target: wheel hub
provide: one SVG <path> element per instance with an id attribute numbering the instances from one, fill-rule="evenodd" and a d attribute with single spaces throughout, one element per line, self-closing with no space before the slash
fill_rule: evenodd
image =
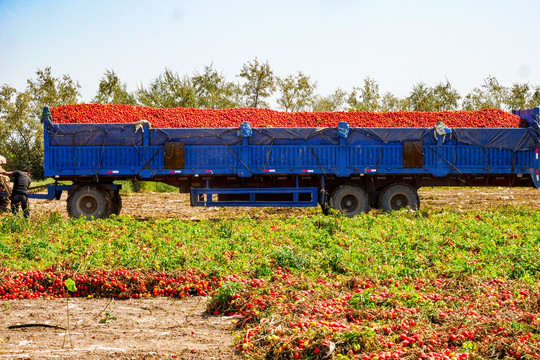
<path id="1" fill-rule="evenodd" d="M 93 213 L 97 208 L 98 204 L 95 198 L 91 196 L 85 196 L 81 198 L 80 202 L 80 206 L 83 212 L 86 213 Z"/>
<path id="2" fill-rule="evenodd" d="M 359 202 L 356 196 L 352 195 L 345 195 L 342 199 L 341 203 L 341 207 L 343 211 L 349 212 L 355 210 L 358 206 Z"/>
<path id="3" fill-rule="evenodd" d="M 391 208 L 394 210 L 398 210 L 406 207 L 409 206 L 409 202 L 406 196 L 402 194 L 396 194 L 391 200 Z"/>

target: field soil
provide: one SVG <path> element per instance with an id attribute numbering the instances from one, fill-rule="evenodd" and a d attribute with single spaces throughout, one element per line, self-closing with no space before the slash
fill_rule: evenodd
<path id="1" fill-rule="evenodd" d="M 173 359 L 233 359 L 237 358 L 233 350 L 230 318 L 219 316 L 209 316 L 204 314 L 206 297 L 191 297 L 183 299 L 156 298 L 135 300 L 86 299 L 74 298 L 68 302 L 64 299 L 47 300 L 43 299 L 4 301 L 0 310 L 0 359 Z M 10 326 L 28 324 L 32 327 L 10 328 Z M 67 313 L 69 305 L 69 333 L 67 329 Z M 47 325 L 55 327 L 40 326 Z"/>
<path id="2" fill-rule="evenodd" d="M 46 299 L 8 301 L 0 304 L 0 359 L 116 359 L 159 359 L 170 358 L 193 359 L 234 359 L 240 357 L 234 353 L 231 318 L 204 315 L 206 297 L 193 297 L 184 299 L 155 298 L 139 300 L 113 301 L 106 299 L 69 299 L 71 340 L 65 329 L 38 326 L 9 329 L 9 325 L 42 324 L 67 328 L 67 304 L 65 299 L 45 300 Z M 189 220 L 236 218 L 244 216 L 259 218 L 284 217 L 321 214 L 319 208 L 216 208 L 190 207 L 188 195 L 173 193 L 123 193 L 123 209 L 121 213 L 141 219 L 164 218 L 177 218 Z M 529 188 L 498 188 L 424 188 L 419 191 L 422 206 L 430 209 L 487 210 L 509 205 L 540 208 L 540 190 Z M 31 200 L 31 217 L 56 212 L 67 218 L 65 194 L 61 201 Z"/>
<path id="3" fill-rule="evenodd" d="M 192 220 L 248 217 L 263 218 L 277 216 L 295 216 L 320 214 L 320 208 L 269 208 L 235 207 L 191 207 L 188 194 L 170 193 L 130 193 L 122 194 L 123 202 L 122 214 L 141 219 L 162 218 L 177 218 L 187 220 Z M 420 188 L 419 193 L 422 207 L 437 209 L 486 210 L 508 205 L 540 208 L 540 193 L 539 189 L 529 188 L 486 187 L 484 188 Z M 30 199 L 30 206 L 33 214 L 57 212 L 67 217 L 65 193 L 60 201 L 51 201 Z"/>

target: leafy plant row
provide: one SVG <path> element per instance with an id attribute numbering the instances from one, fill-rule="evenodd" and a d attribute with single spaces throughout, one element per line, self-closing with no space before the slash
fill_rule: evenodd
<path id="1" fill-rule="evenodd" d="M 144 221 L 122 216 L 93 222 L 63 218 L 55 214 L 27 223 L 22 218 L 9 216 L 0 218 L 0 258 L 3 266 L 13 271 L 42 270 L 60 263 L 66 263 L 72 271 L 83 272 L 87 270 L 128 268 L 149 271 L 174 271 L 186 269 L 198 269 L 212 276 L 219 276 L 249 272 L 256 277 L 270 276 L 277 267 L 288 268 L 312 278 L 329 272 L 342 275 L 362 275 L 376 278 L 395 277 L 431 277 L 441 275 L 463 274 L 526 280 L 538 279 L 540 272 L 538 260 L 540 232 L 540 214 L 532 209 L 509 207 L 495 211 L 441 212 L 425 209 L 415 213 L 402 212 L 389 214 L 372 212 L 353 218 L 329 217 L 317 215 L 300 217 L 263 219 L 251 218 L 191 221 L 172 219 L 155 219 Z"/>

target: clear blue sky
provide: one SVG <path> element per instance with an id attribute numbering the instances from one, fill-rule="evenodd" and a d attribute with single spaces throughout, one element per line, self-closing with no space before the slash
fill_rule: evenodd
<path id="1" fill-rule="evenodd" d="M 51 67 L 55 76 L 67 74 L 80 83 L 83 100 L 88 101 L 95 96 L 100 79 L 107 69 L 114 70 L 132 91 L 141 85 L 146 85 L 167 67 L 181 74 L 193 74 L 211 63 L 230 80 L 235 80 L 243 64 L 252 59 L 268 60 L 276 75 L 283 76 L 302 71 L 318 82 L 317 93 L 327 95 L 339 87 L 347 91 L 361 84 L 367 75 L 378 81 L 381 89 L 403 97 L 420 80 L 431 86 L 447 78 L 463 95 L 481 84 L 488 75 L 495 76 L 503 86 L 517 82 L 540 86 L 540 0 L 445 0 L 371 1 L 333 0 L 212 0 L 200 1 L 84 0 L 0 0 L 0 84 L 9 84 L 21 91 L 39 68 Z"/>

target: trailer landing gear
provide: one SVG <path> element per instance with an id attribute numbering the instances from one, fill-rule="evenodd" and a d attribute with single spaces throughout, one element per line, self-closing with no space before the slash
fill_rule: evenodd
<path id="1" fill-rule="evenodd" d="M 118 190 L 116 190 L 113 195 L 112 199 L 111 200 L 112 211 L 111 213 L 119 216 L 122 208 L 122 199 L 120 195 Z"/>

